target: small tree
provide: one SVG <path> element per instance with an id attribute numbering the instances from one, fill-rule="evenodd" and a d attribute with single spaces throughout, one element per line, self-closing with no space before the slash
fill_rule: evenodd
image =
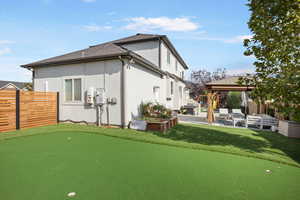
<path id="1" fill-rule="evenodd" d="M 227 95 L 227 107 L 231 109 L 233 109 L 240 108 L 241 104 L 241 92 L 229 92 Z"/>
<path id="2" fill-rule="evenodd" d="M 252 94 L 255 97 L 260 101 L 268 99 L 273 101 L 275 107 L 287 117 L 291 116 L 295 119 L 300 119 L 300 67 L 299 63 L 300 57 L 300 5 L 299 0 L 272 0 L 268 1 L 262 0 L 249 0 L 248 6 L 251 12 L 251 17 L 248 24 L 253 34 L 253 38 L 244 40 L 244 45 L 247 49 L 244 54 L 247 56 L 255 56 L 257 60 L 254 64 L 256 68 L 256 72 L 253 77 L 241 79 L 241 83 L 255 85 L 256 87 Z"/>
<path id="3" fill-rule="evenodd" d="M 191 74 L 191 81 L 189 85 L 190 85 L 190 92 L 191 92 L 193 97 L 196 97 L 202 94 L 204 94 L 205 88 L 205 84 L 212 81 L 216 80 L 220 80 L 225 78 L 226 76 L 226 69 L 224 68 L 218 68 L 216 71 L 212 72 L 202 69 L 195 71 L 194 70 Z"/>

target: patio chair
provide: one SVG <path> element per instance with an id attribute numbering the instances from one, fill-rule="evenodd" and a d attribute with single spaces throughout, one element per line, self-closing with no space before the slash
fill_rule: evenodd
<path id="1" fill-rule="evenodd" d="M 243 113 L 242 113 L 241 109 L 232 109 L 232 117 L 237 118 L 245 118 L 245 114 Z"/>
<path id="2" fill-rule="evenodd" d="M 228 119 L 229 117 L 228 109 L 226 108 L 220 108 L 219 111 L 219 117 L 224 119 Z"/>

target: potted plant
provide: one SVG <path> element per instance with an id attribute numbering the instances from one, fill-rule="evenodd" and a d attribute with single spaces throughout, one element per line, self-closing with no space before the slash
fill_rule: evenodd
<path id="1" fill-rule="evenodd" d="M 286 111 L 282 113 L 284 114 L 279 115 L 279 118 L 282 120 L 279 120 L 279 125 L 278 129 L 279 133 L 288 137 L 296 138 L 300 138 L 300 113 L 299 109 L 295 109 L 288 107 L 284 107 L 286 108 L 282 109 Z"/>

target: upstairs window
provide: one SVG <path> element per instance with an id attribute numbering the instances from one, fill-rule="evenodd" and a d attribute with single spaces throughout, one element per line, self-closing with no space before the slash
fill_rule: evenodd
<path id="1" fill-rule="evenodd" d="M 80 77 L 75 79 L 65 79 L 65 101 L 68 102 L 77 101 L 81 101 L 82 99 L 82 86 Z"/>
<path id="2" fill-rule="evenodd" d="M 178 61 L 176 59 L 175 64 L 175 69 L 177 73 L 178 70 Z"/>
<path id="3" fill-rule="evenodd" d="M 184 79 L 184 71 L 182 71 L 181 76 L 182 79 Z"/>
<path id="4" fill-rule="evenodd" d="M 171 51 L 167 50 L 167 63 L 170 64 L 170 58 L 171 60 L 170 56 L 171 58 L 170 52 Z"/>
<path id="5" fill-rule="evenodd" d="M 171 82 L 170 85 L 171 83 L 170 88 L 170 92 L 172 96 L 174 92 L 174 84 L 172 80 Z"/>

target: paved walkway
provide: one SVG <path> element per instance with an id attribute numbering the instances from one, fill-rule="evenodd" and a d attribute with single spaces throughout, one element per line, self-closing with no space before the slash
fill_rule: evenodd
<path id="1" fill-rule="evenodd" d="M 179 115 L 181 114 L 177 115 L 179 122 L 186 123 L 200 124 L 204 124 L 208 125 L 209 123 L 207 121 L 206 116 L 200 115 L 201 116 L 187 115 Z M 233 128 L 233 124 L 231 120 L 228 120 L 218 119 L 218 117 L 215 118 L 217 118 L 215 123 L 209 124 L 215 126 L 220 126 L 229 127 Z M 244 127 L 236 126 L 238 127 L 236 128 L 246 128 Z"/>

